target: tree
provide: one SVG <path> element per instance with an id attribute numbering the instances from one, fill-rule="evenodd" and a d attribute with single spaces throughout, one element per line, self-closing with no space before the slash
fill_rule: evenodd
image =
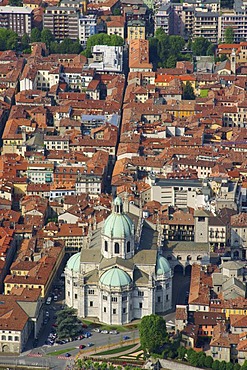
<path id="1" fill-rule="evenodd" d="M 206 38 L 202 37 L 197 37 L 199 38 L 195 38 L 195 39 L 192 43 L 192 50 L 194 55 L 198 56 L 202 56 L 207 54 L 207 51 L 209 47 L 210 43 Z"/>
<path id="2" fill-rule="evenodd" d="M 120 16 L 121 14 L 121 10 L 119 8 L 115 8 L 113 11 L 113 15 L 116 16 Z"/>
<path id="3" fill-rule="evenodd" d="M 206 356 L 205 360 L 204 361 L 204 365 L 205 367 L 210 369 L 212 366 L 213 362 L 213 358 L 210 356 Z"/>
<path id="4" fill-rule="evenodd" d="M 247 370 L 247 360 L 245 360 L 245 361 L 241 367 L 241 370 Z"/>
<path id="5" fill-rule="evenodd" d="M 30 52 L 30 46 L 29 48 L 30 40 L 30 39 L 28 35 L 26 34 L 24 34 L 21 39 L 21 46 L 22 50 L 26 53 L 26 52 Z"/>
<path id="6" fill-rule="evenodd" d="M 219 365 L 219 370 L 226 370 L 226 361 L 221 361 Z"/>
<path id="7" fill-rule="evenodd" d="M 33 43 L 40 42 L 41 40 L 41 31 L 37 28 L 36 27 L 31 30 L 31 35 L 30 39 L 31 43 Z"/>
<path id="8" fill-rule="evenodd" d="M 176 66 L 177 59 L 174 55 L 170 55 L 166 61 L 166 67 L 169 68 L 175 68 Z"/>
<path id="9" fill-rule="evenodd" d="M 57 314 L 57 318 L 56 322 L 57 326 L 57 334 L 59 338 L 63 338 L 74 337 L 78 336 L 81 333 L 82 329 L 82 325 L 81 321 L 77 318 L 75 309 L 71 308 L 66 308 L 63 310 L 58 312 Z"/>
<path id="10" fill-rule="evenodd" d="M 237 363 L 235 364 L 234 365 L 234 370 L 240 370 L 241 368 L 241 366 Z"/>
<path id="11" fill-rule="evenodd" d="M 166 328 L 166 324 L 165 320 L 161 317 L 152 313 L 151 315 L 143 317 L 139 326 L 140 343 L 142 348 L 149 353 L 158 353 L 160 350 L 160 348 L 163 344 L 168 342 L 168 336 Z"/>
<path id="12" fill-rule="evenodd" d="M 22 6 L 23 4 L 22 0 L 9 0 L 9 5 L 12 6 Z"/>
<path id="13" fill-rule="evenodd" d="M 1 28 L 0 29 L 0 50 L 2 50 L 2 51 L 11 49 L 12 50 L 16 50 L 18 46 L 18 35 L 13 31 L 9 29 Z"/>
<path id="14" fill-rule="evenodd" d="M 225 43 L 230 44 L 234 43 L 234 31 L 232 27 L 227 27 L 225 30 L 224 35 L 224 39 Z"/>
<path id="15" fill-rule="evenodd" d="M 215 360 L 212 365 L 212 370 L 219 370 L 220 361 L 219 360 Z"/>
<path id="16" fill-rule="evenodd" d="M 186 352 L 186 348 L 181 346 L 182 347 L 179 347 L 177 351 L 178 351 L 178 358 L 182 360 L 184 359 Z"/>
<path id="17" fill-rule="evenodd" d="M 206 55 L 207 54 L 208 56 L 212 56 L 210 55 L 214 56 L 215 55 L 216 45 L 212 44 L 210 44 L 208 48 L 207 49 Z"/>
<path id="18" fill-rule="evenodd" d="M 52 33 L 49 29 L 43 29 L 41 33 L 41 41 L 46 44 L 47 48 L 50 48 L 51 42 L 54 41 L 54 37 Z"/>
<path id="19" fill-rule="evenodd" d="M 230 362 L 229 361 L 226 365 L 226 370 L 234 370 L 234 365 Z"/>
<path id="20" fill-rule="evenodd" d="M 183 99 L 186 100 L 194 100 L 195 98 L 194 90 L 190 82 L 188 81 L 187 81 L 185 86 L 183 88 Z"/>

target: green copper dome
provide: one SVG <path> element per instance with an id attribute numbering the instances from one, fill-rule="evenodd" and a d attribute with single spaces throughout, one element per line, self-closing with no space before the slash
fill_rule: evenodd
<path id="1" fill-rule="evenodd" d="M 79 272 L 80 268 L 80 257 L 81 253 L 79 253 L 81 252 L 77 253 L 71 256 L 67 262 L 67 263 L 66 267 L 72 271 L 73 270 L 75 272 Z"/>
<path id="2" fill-rule="evenodd" d="M 160 255 L 157 256 L 156 270 L 156 274 L 158 275 L 162 275 L 167 273 L 171 271 L 171 269 L 169 263 L 166 258 Z"/>
<path id="3" fill-rule="evenodd" d="M 130 284 L 131 280 L 131 279 L 127 273 L 121 269 L 115 267 L 113 268 L 112 268 L 103 273 L 100 279 L 101 284 L 114 287 L 120 287 L 125 286 Z"/>
<path id="4" fill-rule="evenodd" d="M 103 235 L 104 235 L 110 238 L 125 238 L 130 236 L 133 235 L 134 230 L 134 226 L 132 221 L 127 215 L 123 213 L 123 205 L 122 201 L 120 197 L 116 197 L 114 201 L 114 207 L 113 211 L 108 217 L 105 221 L 105 223 L 103 229 Z"/>

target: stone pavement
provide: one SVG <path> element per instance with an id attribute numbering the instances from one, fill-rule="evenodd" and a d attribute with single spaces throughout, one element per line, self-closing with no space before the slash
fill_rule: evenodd
<path id="1" fill-rule="evenodd" d="M 160 359 L 160 363 L 163 369 L 164 368 L 170 370 L 199 370 L 197 369 L 199 368 L 195 367 L 181 363 L 167 360 L 163 359 Z"/>

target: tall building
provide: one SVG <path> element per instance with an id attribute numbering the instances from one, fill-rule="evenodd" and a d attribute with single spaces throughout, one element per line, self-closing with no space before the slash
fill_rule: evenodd
<path id="1" fill-rule="evenodd" d="M 168 261 L 154 249 L 144 249 L 141 245 L 137 248 L 135 244 L 135 231 L 134 222 L 123 210 L 123 204 L 121 198 L 117 197 L 114 201 L 113 210 L 105 221 L 103 228 L 93 231 L 87 245 L 81 252 L 74 255 L 68 260 L 65 270 L 65 301 L 68 306 L 77 309 L 79 317 L 96 317 L 101 322 L 109 324 L 118 325 L 129 323 L 134 319 L 138 319 L 146 315 L 165 312 L 172 307 L 172 273 Z"/>
<path id="2" fill-rule="evenodd" d="M 86 45 L 86 43 L 89 37 L 97 33 L 97 17 L 94 15 L 86 15 L 79 18 L 79 38 L 80 42 L 82 45 Z"/>
<path id="3" fill-rule="evenodd" d="M 25 34 L 31 35 L 32 8 L 26 7 L 0 6 L 0 28 L 4 28 L 13 30 L 15 32 L 20 36 L 22 36 Z"/>
<path id="4" fill-rule="evenodd" d="M 43 25 L 45 29 L 49 29 L 53 34 L 56 40 L 62 40 L 66 38 L 70 38 L 70 39 L 74 40 L 78 39 L 79 31 L 79 12 L 77 8 L 71 7 L 59 6 L 61 7 L 47 7 L 43 16 Z"/>

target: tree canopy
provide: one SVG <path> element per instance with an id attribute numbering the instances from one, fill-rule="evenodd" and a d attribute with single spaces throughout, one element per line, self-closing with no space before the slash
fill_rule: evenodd
<path id="1" fill-rule="evenodd" d="M 8 50 L 16 50 L 18 45 L 18 35 L 13 31 L 9 29 L 1 28 L 0 29 L 0 49 L 1 51 Z"/>
<path id="2" fill-rule="evenodd" d="M 31 31 L 31 35 L 30 39 L 31 43 L 40 42 L 41 40 L 41 32 L 38 28 L 34 27 L 34 29 L 33 27 Z"/>
<path id="3" fill-rule="evenodd" d="M 140 341 L 142 349 L 150 353 L 157 353 L 160 351 L 160 347 L 165 344 L 168 340 L 168 336 L 166 328 L 166 323 L 164 319 L 160 316 L 152 314 L 153 315 L 145 316 L 143 317 L 139 326 Z"/>
<path id="4" fill-rule="evenodd" d="M 96 34 L 89 37 L 87 41 L 86 48 L 86 49 L 81 53 L 87 57 L 91 57 L 91 48 L 96 45 L 100 45 L 117 46 L 122 46 L 124 45 L 124 41 L 123 38 L 117 35 L 108 35 L 104 33 L 98 33 L 100 34 Z"/>
<path id="5" fill-rule="evenodd" d="M 227 27 L 225 30 L 224 35 L 224 39 L 225 43 L 230 44 L 234 43 L 234 31 L 232 27 Z"/>
<path id="6" fill-rule="evenodd" d="M 191 56 L 182 55 L 181 52 L 185 45 L 184 39 L 180 36 L 173 36 L 175 35 L 168 36 L 161 27 L 156 31 L 155 36 L 149 39 L 149 51 L 150 61 L 154 64 L 154 68 L 161 67 L 168 68 L 175 67 L 178 60 L 188 60 Z"/>
<path id="7" fill-rule="evenodd" d="M 194 100 L 195 98 L 194 90 L 190 82 L 188 80 L 183 88 L 183 99 L 186 100 Z"/>
<path id="8" fill-rule="evenodd" d="M 64 54 L 79 54 L 81 51 L 81 46 L 79 42 L 80 41 L 74 41 L 68 38 L 65 38 L 61 43 L 55 42 L 57 41 L 52 41 L 50 45 L 50 51 L 51 53 Z"/>
<path id="9" fill-rule="evenodd" d="M 212 44 L 206 38 L 202 37 L 198 37 L 197 39 L 196 37 L 192 43 L 192 50 L 194 55 L 198 56 L 213 55 L 212 52 Z"/>
<path id="10" fill-rule="evenodd" d="M 55 40 L 54 36 L 50 30 L 48 29 L 43 29 L 41 33 L 41 42 L 45 43 L 48 49 L 50 48 L 51 42 Z"/>
<path id="11" fill-rule="evenodd" d="M 77 318 L 75 309 L 71 308 L 65 308 L 57 313 L 57 318 L 56 322 L 57 326 L 57 334 L 60 339 L 79 336 L 78 335 L 81 333 L 82 329 L 82 325 L 81 321 Z"/>

